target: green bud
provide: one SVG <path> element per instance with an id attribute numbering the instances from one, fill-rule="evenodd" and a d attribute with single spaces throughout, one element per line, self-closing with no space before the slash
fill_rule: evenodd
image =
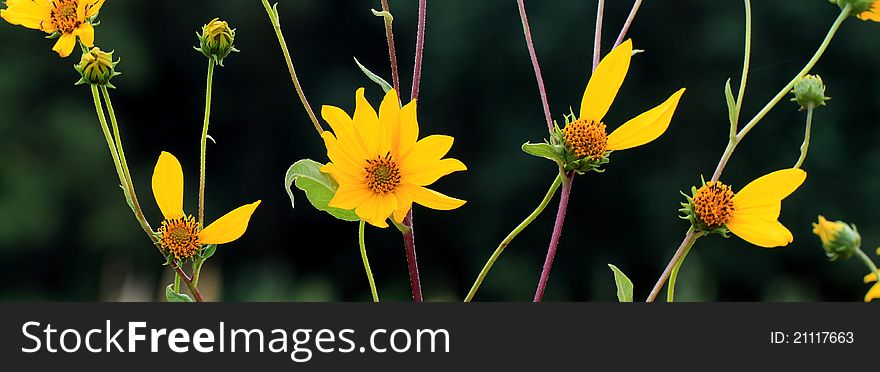
<path id="1" fill-rule="evenodd" d="M 875 0 L 829 0 L 831 3 L 836 4 L 843 10 L 849 4 L 851 7 L 850 16 L 857 16 L 863 12 L 870 11 Z"/>
<path id="2" fill-rule="evenodd" d="M 196 33 L 201 46 L 194 48 L 219 65 L 223 66 L 223 61 L 230 53 L 239 51 L 234 47 L 235 29 L 230 28 L 227 22 L 215 18 L 207 24 L 203 26 L 201 33 Z"/>
<path id="3" fill-rule="evenodd" d="M 805 75 L 796 82 L 792 91 L 795 97 L 790 100 L 796 102 L 800 105 L 801 109 L 814 108 L 825 105 L 825 102 L 831 98 L 825 96 L 825 86 L 820 76 L 816 75 Z"/>
<path id="4" fill-rule="evenodd" d="M 113 61 L 113 52 L 107 52 L 101 51 L 98 47 L 94 47 L 88 52 L 83 54 L 80 62 L 73 67 L 81 74 L 81 79 L 76 83 L 77 85 L 84 84 L 113 87 L 109 80 L 121 74 L 115 71 L 115 67 L 120 61 Z"/>
<path id="5" fill-rule="evenodd" d="M 854 225 L 847 224 L 842 221 L 828 221 L 821 214 L 818 218 L 818 222 L 813 224 L 813 233 L 819 237 L 828 258 L 833 261 L 841 258 L 846 259 L 850 257 L 860 248 L 861 238 L 859 233 Z"/>

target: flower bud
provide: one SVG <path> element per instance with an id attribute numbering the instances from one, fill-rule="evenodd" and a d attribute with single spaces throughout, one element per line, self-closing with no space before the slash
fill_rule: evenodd
<path id="1" fill-rule="evenodd" d="M 197 37 L 200 43 L 199 47 L 195 48 L 208 58 L 212 60 L 217 64 L 222 66 L 223 60 L 232 52 L 239 51 L 234 47 L 235 29 L 230 28 L 227 22 L 215 18 L 207 24 L 203 26 L 201 34 L 197 33 Z"/>
<path id="2" fill-rule="evenodd" d="M 792 93 L 796 96 L 790 100 L 796 102 L 801 106 L 801 110 L 811 108 L 815 108 L 826 104 L 824 103 L 831 98 L 825 96 L 825 86 L 820 76 L 816 75 L 806 75 L 796 81 Z"/>
<path id="3" fill-rule="evenodd" d="M 829 0 L 830 2 L 838 5 L 843 10 L 847 5 L 851 5 L 850 15 L 857 16 L 872 9 L 872 5 L 876 0 Z"/>
<path id="4" fill-rule="evenodd" d="M 827 256 L 831 261 L 841 258 L 846 259 L 850 257 L 860 248 L 861 238 L 855 226 L 847 224 L 841 221 L 828 221 L 821 214 L 818 218 L 818 222 L 813 224 L 813 233 L 819 237 Z"/>
<path id="5" fill-rule="evenodd" d="M 94 47 L 88 52 L 83 54 L 79 64 L 73 66 L 81 75 L 81 79 L 75 84 L 88 84 L 113 87 L 110 81 L 113 77 L 121 74 L 115 71 L 115 67 L 120 61 L 113 61 L 113 52 L 107 52 L 101 51 L 98 47 Z"/>

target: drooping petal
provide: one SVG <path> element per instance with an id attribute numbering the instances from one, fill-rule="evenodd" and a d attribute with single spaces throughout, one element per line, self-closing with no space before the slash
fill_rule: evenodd
<path id="1" fill-rule="evenodd" d="M 96 1 L 92 1 L 89 5 L 88 4 L 85 10 L 85 18 L 89 18 L 93 16 L 99 12 L 105 1 L 106 0 L 94 0 Z M 87 1 L 82 1 L 85 2 Z"/>
<path id="2" fill-rule="evenodd" d="M 0 10 L 0 17 L 13 25 L 20 25 L 32 29 L 42 30 L 46 32 L 54 32 L 54 28 L 51 21 L 51 11 L 52 7 L 48 0 L 8 0 L 4 3 L 8 8 Z"/>
<path id="3" fill-rule="evenodd" d="M 872 286 L 866 294 L 865 297 L 864 301 L 867 302 L 880 298 L 880 283 L 877 283 Z"/>
<path id="4" fill-rule="evenodd" d="M 184 184 L 182 166 L 175 156 L 167 152 L 162 152 L 155 166 L 152 178 L 152 186 L 153 194 L 157 204 L 165 219 L 177 219 L 184 216 L 183 207 L 183 202 Z"/>
<path id="5" fill-rule="evenodd" d="M 443 135 L 430 135 L 418 141 L 410 152 L 404 157 L 400 159 L 401 172 L 406 173 L 409 171 L 417 169 L 426 164 L 436 162 L 448 153 L 452 146 L 454 141 L 454 137 Z"/>
<path id="6" fill-rule="evenodd" d="M 873 272 L 868 274 L 863 278 L 863 282 L 866 284 L 877 281 L 877 274 Z"/>
<path id="7" fill-rule="evenodd" d="M 374 194 L 355 210 L 358 217 L 374 226 L 382 228 L 388 227 L 387 218 L 391 216 L 394 210 L 397 209 L 397 198 L 392 194 Z"/>
<path id="8" fill-rule="evenodd" d="M 53 51 L 57 52 L 61 57 L 67 57 L 71 54 L 76 44 L 76 35 L 72 33 L 67 34 L 62 34 L 58 39 L 53 48 Z"/>
<path id="9" fill-rule="evenodd" d="M 785 246 L 793 241 L 793 237 L 791 232 L 787 228 L 777 221 L 744 219 L 734 217 L 726 225 L 731 232 L 746 241 L 759 247 L 770 248 Z"/>
<path id="10" fill-rule="evenodd" d="M 379 148 L 379 128 L 378 117 L 376 112 L 366 99 L 364 95 L 364 88 L 359 88 L 356 92 L 356 107 L 354 117 L 354 129 L 364 143 L 367 157 L 372 159 L 377 156 L 384 155 Z"/>
<path id="11" fill-rule="evenodd" d="M 426 186 L 432 184 L 442 177 L 451 173 L 458 171 L 464 171 L 468 169 L 461 161 L 452 158 L 448 158 L 437 161 L 430 162 L 413 169 L 409 169 L 401 175 L 402 182 L 410 183 L 419 186 Z"/>
<path id="12" fill-rule="evenodd" d="M 218 219 L 202 230 L 199 234 L 199 239 L 202 244 L 224 244 L 235 240 L 241 237 L 247 229 L 250 219 L 256 208 L 260 205 L 261 201 L 259 201 L 239 207 Z"/>
<path id="13" fill-rule="evenodd" d="M 406 157 L 417 142 L 419 131 L 417 116 L 417 101 L 412 101 L 401 108 L 399 128 L 392 133 L 392 147 L 398 151 L 393 155 L 397 158 L 401 159 Z"/>
<path id="14" fill-rule="evenodd" d="M 363 185 L 340 185 L 335 195 L 330 201 L 328 205 L 331 207 L 346 210 L 353 210 L 359 207 L 372 197 L 374 193 Z"/>
<path id="15" fill-rule="evenodd" d="M 403 185 L 398 186 L 398 192 L 405 194 L 407 198 L 416 203 L 435 210 L 450 210 L 455 209 L 465 204 L 466 201 L 450 197 L 443 194 L 420 186 L 412 185 Z"/>
<path id="16" fill-rule="evenodd" d="M 629 68 L 632 52 L 632 42 L 628 39 L 608 54 L 597 66 L 588 83 L 583 96 L 580 108 L 580 118 L 598 122 L 602 120 L 613 102 L 624 80 Z"/>
<path id="17" fill-rule="evenodd" d="M 392 139 L 394 130 L 400 126 L 400 113 L 401 109 L 397 93 L 394 89 L 390 89 L 386 94 L 380 105 L 379 113 L 378 140 L 377 145 L 380 150 L 391 151 L 392 147 Z"/>
<path id="18" fill-rule="evenodd" d="M 785 169 L 770 173 L 753 181 L 741 189 L 733 198 L 735 208 L 744 209 L 751 206 L 767 204 L 780 201 L 795 191 L 805 180 L 806 176 L 806 172 L 800 169 Z"/>
<path id="19" fill-rule="evenodd" d="M 94 47 L 94 28 L 90 23 L 86 22 L 80 25 L 76 30 L 76 34 L 79 35 L 81 41 L 88 47 Z"/>
<path id="20" fill-rule="evenodd" d="M 630 120 L 618 128 L 607 137 L 607 150 L 623 150 L 643 145 L 652 141 L 659 137 L 667 130 L 680 99 L 685 90 L 684 87 L 670 96 L 666 101 L 654 108 Z"/>
<path id="21" fill-rule="evenodd" d="M 408 195 L 408 194 L 397 191 L 395 191 L 395 195 L 397 199 L 398 203 L 397 209 L 393 213 L 393 217 L 396 222 L 401 223 L 408 213 L 412 207 L 413 201 Z"/>
<path id="22" fill-rule="evenodd" d="M 773 200 L 760 204 L 754 204 L 743 206 L 734 202 L 734 210 L 731 218 L 749 221 L 750 220 L 756 220 L 773 221 L 777 220 L 781 212 L 781 201 L 777 201 Z"/>

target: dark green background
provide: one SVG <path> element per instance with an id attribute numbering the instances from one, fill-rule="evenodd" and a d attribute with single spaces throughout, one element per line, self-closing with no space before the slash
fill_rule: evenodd
<path id="1" fill-rule="evenodd" d="M 293 210 L 282 185 L 289 164 L 304 157 L 326 162 L 326 153 L 296 97 L 269 21 L 259 1 L 108 1 L 101 12 L 96 44 L 122 58 L 113 96 L 140 201 L 154 226 L 161 221 L 148 184 L 159 151 L 174 152 L 185 166 L 187 211 L 195 212 L 206 59 L 192 49 L 199 26 L 218 15 L 237 28 L 236 53 L 216 72 L 211 133 L 218 143 L 208 149 L 207 220 L 245 203 L 263 199 L 244 238 L 222 247 L 207 265 L 203 287 L 208 299 L 238 301 L 369 300 L 369 293 L 356 243 L 357 225 L 336 220 L 310 207 L 301 193 Z M 40 32 L 0 22 L 0 300 L 154 300 L 171 278 L 124 202 L 86 86 L 73 86 L 78 52 L 66 59 L 58 58 Z M 728 127 L 722 88 L 727 77 L 737 85 L 742 58 L 743 12 L 741 1 L 645 1 L 630 33 L 639 54 L 606 120 L 610 129 L 658 103 L 681 86 L 688 88 L 669 130 L 659 140 L 637 149 L 615 153 L 606 173 L 578 176 L 546 300 L 615 300 L 614 282 L 606 263 L 615 263 L 634 280 L 636 297 L 643 300 L 680 241 L 688 223 L 677 218 L 680 193 L 711 174 L 725 146 Z M 470 170 L 443 178 L 433 188 L 469 202 L 451 213 L 416 207 L 416 240 L 426 300 L 459 301 L 500 239 L 536 206 L 555 174 L 553 164 L 521 153 L 520 144 L 545 138 L 545 123 L 514 0 L 446 1 L 428 1 L 427 31 L 419 110 L 421 134 L 444 133 L 457 138 L 450 155 L 464 161 Z M 785 201 L 781 220 L 796 236 L 793 245 L 771 250 L 754 247 L 735 237 L 701 239 L 682 269 L 676 299 L 768 301 L 813 300 L 859 301 L 867 288 L 860 281 L 866 269 L 856 260 L 828 263 L 810 226 L 818 213 L 857 224 L 870 253 L 880 241 L 878 217 L 880 150 L 877 146 L 880 52 L 876 47 L 880 24 L 850 19 L 843 26 L 815 71 L 824 78 L 833 101 L 816 113 L 806 184 Z M 353 111 L 355 88 L 366 86 L 368 98 L 377 105 L 382 91 L 363 76 L 350 59 L 355 56 L 380 75 L 390 77 L 382 21 L 369 13 L 379 1 L 287 0 L 279 5 L 283 27 L 301 80 L 316 111 L 325 103 Z M 743 122 L 752 117 L 808 60 L 839 11 L 825 0 L 755 3 L 752 74 L 743 108 Z M 596 1 L 527 1 L 531 24 L 555 119 L 578 105 L 589 75 Z M 742 143 L 722 178 L 737 189 L 761 174 L 793 165 L 798 156 L 805 114 L 787 101 L 780 104 Z M 508 248 L 488 277 L 477 300 L 530 301 L 545 256 L 557 200 Z M 367 229 L 368 249 L 382 299 L 403 301 L 411 298 L 402 244 L 396 229 Z M 417 1 L 392 0 L 404 97 L 411 84 Z M 606 11 L 604 50 L 608 50 L 630 8 L 629 1 L 609 1 Z"/>

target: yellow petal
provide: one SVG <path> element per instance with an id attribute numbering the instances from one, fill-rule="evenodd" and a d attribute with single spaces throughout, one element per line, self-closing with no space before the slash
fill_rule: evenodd
<path id="1" fill-rule="evenodd" d="M 608 54 L 599 64 L 593 73 L 588 83 L 583 96 L 580 108 L 580 118 L 588 120 L 601 121 L 611 106 L 628 71 L 632 53 L 632 42 L 628 39 Z"/>
<path id="2" fill-rule="evenodd" d="M 431 135 L 418 141 L 410 152 L 404 157 L 400 158 L 400 166 L 403 173 L 418 169 L 430 163 L 436 162 L 448 153 L 452 146 L 454 141 L 454 137 L 443 135 Z"/>
<path id="3" fill-rule="evenodd" d="M 152 186 L 154 197 L 165 219 L 177 219 L 183 217 L 183 195 L 184 189 L 183 172 L 180 162 L 171 154 L 167 152 L 162 152 L 155 166 L 152 178 Z"/>
<path id="4" fill-rule="evenodd" d="M 89 47 L 94 47 L 94 28 L 90 23 L 86 22 L 80 25 L 76 31 L 77 35 L 79 35 L 80 39 L 82 43 Z"/>
<path id="5" fill-rule="evenodd" d="M 869 20 L 877 22 L 880 22 L 880 0 L 878 0 L 873 2 L 868 10 L 859 14 L 857 17 L 862 20 L 868 21 Z"/>
<path id="6" fill-rule="evenodd" d="M 32 29 L 36 29 L 50 32 L 54 31 L 51 20 L 51 6 L 47 0 L 40 0 L 36 1 L 28 0 L 7 0 L 5 3 L 8 8 L 0 10 L 0 17 L 13 25 L 20 25 Z"/>
<path id="7" fill-rule="evenodd" d="M 401 182 L 410 183 L 419 186 L 426 186 L 435 182 L 440 178 L 451 173 L 458 171 L 464 171 L 468 169 L 461 161 L 452 158 L 449 158 L 427 163 L 414 170 L 409 170 L 401 174 Z"/>
<path id="8" fill-rule="evenodd" d="M 392 133 L 395 128 L 399 128 L 400 122 L 400 105 L 398 96 L 394 89 L 390 89 L 386 94 L 380 106 L 379 113 L 378 140 L 377 145 L 379 149 L 384 149 L 388 152 L 392 147 Z"/>
<path id="9" fill-rule="evenodd" d="M 87 5 L 85 11 L 85 18 L 89 18 L 93 16 L 99 12 L 101 8 L 105 1 L 106 0 L 98 0 L 91 2 L 91 4 Z"/>
<path id="10" fill-rule="evenodd" d="M 869 302 L 875 299 L 880 298 L 880 283 L 877 283 L 872 286 L 866 294 L 864 300 L 865 302 Z"/>
<path id="11" fill-rule="evenodd" d="M 731 232 L 746 241 L 759 247 L 770 248 L 785 246 L 793 241 L 793 237 L 790 231 L 778 221 L 756 220 L 737 218 L 733 218 L 726 225 Z"/>
<path id="12" fill-rule="evenodd" d="M 358 217 L 374 226 L 382 228 L 388 227 L 387 218 L 391 216 L 394 210 L 397 209 L 397 200 L 394 194 L 374 194 L 358 207 L 355 211 Z"/>
<path id="13" fill-rule="evenodd" d="M 755 180 L 748 184 L 733 197 L 735 208 L 744 209 L 757 205 L 763 205 L 780 201 L 795 191 L 805 180 L 806 176 L 806 172 L 800 169 L 785 169 L 770 173 Z"/>
<path id="14" fill-rule="evenodd" d="M 356 107 L 354 117 L 354 129 L 365 145 L 366 154 L 368 158 L 373 158 L 380 155 L 385 155 L 378 146 L 379 142 L 379 128 L 378 117 L 376 112 L 366 99 L 364 95 L 364 88 L 359 88 L 356 92 Z"/>
<path id="15" fill-rule="evenodd" d="M 607 150 L 623 150 L 643 145 L 652 141 L 659 137 L 667 130 L 680 99 L 685 90 L 684 87 L 670 96 L 667 100 L 658 106 L 632 119 L 621 126 L 609 135 L 607 141 Z"/>
<path id="16" fill-rule="evenodd" d="M 354 123 L 350 116 L 340 108 L 333 106 L 326 105 L 322 107 L 322 116 L 329 124 L 336 138 L 346 143 L 346 149 L 350 150 L 360 158 L 366 158 L 366 148 L 360 138 L 354 130 Z"/>
<path id="17" fill-rule="evenodd" d="M 62 34 L 57 41 L 53 47 L 53 51 L 57 52 L 60 56 L 64 58 L 69 56 L 73 50 L 76 44 L 76 36 L 72 33 L 68 34 Z"/>
<path id="18" fill-rule="evenodd" d="M 401 159 L 406 157 L 415 145 L 418 138 L 419 132 L 417 117 L 417 101 L 412 101 L 401 109 L 399 127 L 392 132 L 392 147 L 397 150 L 395 157 Z"/>
<path id="19" fill-rule="evenodd" d="M 224 244 L 235 240 L 241 237 L 247 229 L 250 219 L 256 208 L 260 205 L 261 201 L 256 202 L 242 206 L 228 213 L 212 223 L 201 231 L 199 235 L 200 242 L 204 244 Z"/>
<path id="20" fill-rule="evenodd" d="M 872 272 L 872 273 L 867 274 L 863 279 L 863 281 L 865 284 L 877 281 L 877 274 Z"/>
<path id="21" fill-rule="evenodd" d="M 364 183 L 365 177 L 362 173 L 364 168 L 347 168 L 331 162 L 321 167 L 320 170 L 323 173 L 330 174 L 339 185 L 360 185 Z"/>
<path id="22" fill-rule="evenodd" d="M 335 163 L 346 168 L 359 167 L 357 168 L 363 167 L 366 156 L 354 149 L 357 147 L 350 145 L 347 146 L 342 144 L 340 140 L 328 131 L 324 131 L 321 135 L 327 149 L 327 154 L 331 162 Z"/>
<path id="23" fill-rule="evenodd" d="M 453 198 L 440 193 L 420 186 L 410 185 L 400 185 L 397 192 L 405 194 L 407 199 L 411 200 L 416 203 L 432 209 L 441 210 L 450 210 L 455 209 L 465 204 L 464 200 Z"/>
<path id="24" fill-rule="evenodd" d="M 374 193 L 362 185 L 340 185 L 335 195 L 330 201 L 328 205 L 331 207 L 346 210 L 353 210 L 364 204 L 372 197 Z"/>
<path id="25" fill-rule="evenodd" d="M 412 207 L 413 202 L 407 194 L 395 191 L 395 195 L 397 199 L 398 203 L 397 209 L 393 213 L 393 217 L 396 222 L 401 223 L 408 213 Z"/>

